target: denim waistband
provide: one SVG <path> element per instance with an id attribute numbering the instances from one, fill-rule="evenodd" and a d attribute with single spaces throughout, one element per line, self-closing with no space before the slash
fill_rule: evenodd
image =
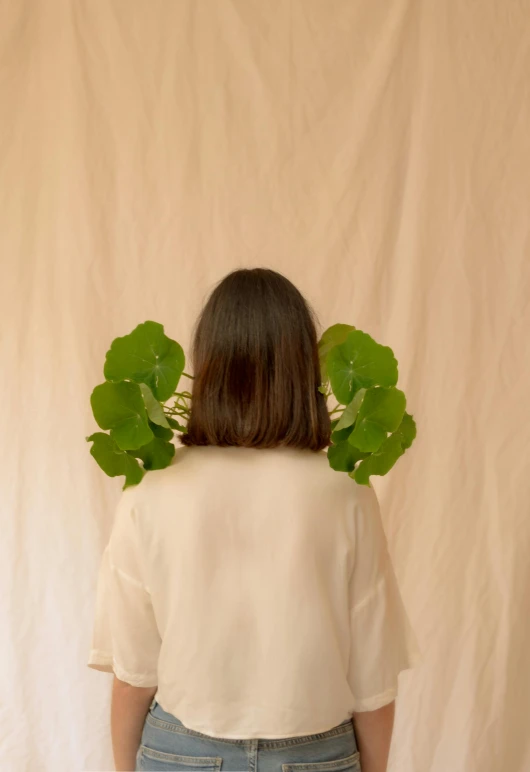
<path id="1" fill-rule="evenodd" d="M 206 738 L 219 742 L 242 746 L 249 745 L 262 748 L 281 748 L 305 744 L 332 737 L 353 732 L 353 723 L 351 718 L 347 718 L 339 724 L 327 730 L 321 732 L 305 735 L 281 738 L 243 738 L 239 739 L 214 737 L 189 728 L 183 725 L 180 719 L 166 712 L 154 698 L 146 718 L 147 723 L 165 730 L 177 733 Z M 163 712 L 164 718 L 153 714 L 153 710 L 158 706 L 158 712 Z"/>

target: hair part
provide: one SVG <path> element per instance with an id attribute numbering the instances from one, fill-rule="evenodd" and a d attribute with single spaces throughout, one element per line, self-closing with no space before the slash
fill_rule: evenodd
<path id="1" fill-rule="evenodd" d="M 266 268 L 236 269 L 227 275 L 215 286 L 197 320 L 193 334 L 192 359 L 193 374 L 191 410 L 186 432 L 178 437 L 185 446 L 200 445 L 239 446 L 261 448 L 285 446 L 316 451 L 326 448 L 330 443 L 331 423 L 325 396 L 317 390 L 321 382 L 315 312 L 296 287 L 280 273 Z"/>

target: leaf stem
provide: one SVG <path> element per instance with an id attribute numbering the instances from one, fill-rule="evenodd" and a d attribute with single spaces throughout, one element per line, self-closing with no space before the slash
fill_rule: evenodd
<path id="1" fill-rule="evenodd" d="M 178 415 L 182 417 L 186 417 L 189 416 L 190 411 L 183 408 L 184 409 L 176 409 L 171 407 L 165 406 L 165 408 L 164 409 L 173 415 Z"/>

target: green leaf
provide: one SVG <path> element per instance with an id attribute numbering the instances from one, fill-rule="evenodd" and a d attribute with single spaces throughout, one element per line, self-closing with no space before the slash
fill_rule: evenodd
<path id="1" fill-rule="evenodd" d="M 353 427 L 349 426 L 343 429 L 331 431 L 331 439 L 332 443 L 337 444 L 345 440 L 347 440 L 352 431 Z"/>
<path id="2" fill-rule="evenodd" d="M 379 449 L 361 462 L 355 471 L 350 475 L 358 484 L 369 485 L 369 479 L 370 475 L 385 475 L 393 466 L 398 459 L 405 451 L 401 444 L 399 435 L 396 432 L 387 438 L 381 445 Z"/>
<path id="3" fill-rule="evenodd" d="M 179 423 L 178 421 L 171 417 L 170 416 L 166 416 L 169 426 L 175 430 L 182 432 L 186 432 L 187 431 L 187 427 L 183 424 Z"/>
<path id="4" fill-rule="evenodd" d="M 122 450 L 134 449 L 146 444 L 152 440 L 153 434 L 148 424 L 147 414 L 139 385 L 134 383 L 124 381 L 119 383 L 106 382 L 100 385 L 96 386 L 91 396 L 91 405 L 95 419 L 99 427 L 110 431 L 110 436 Z"/>
<path id="5" fill-rule="evenodd" d="M 333 393 L 340 404 L 348 405 L 357 391 L 361 388 L 365 388 L 377 385 L 384 386 L 394 386 L 397 382 L 398 375 L 397 362 L 390 348 L 379 344 L 367 334 L 358 330 L 354 330 L 348 334 L 345 341 L 329 351 L 326 361 L 326 365 Z"/>
<path id="6" fill-rule="evenodd" d="M 101 432 L 96 432 L 86 439 L 94 443 L 89 451 L 100 467 L 108 476 L 113 477 L 121 475 L 125 475 L 125 487 L 132 485 L 138 484 L 142 479 L 144 472 L 137 460 L 124 451 L 120 449 L 110 436 Z"/>
<path id="7" fill-rule="evenodd" d="M 366 392 L 366 389 L 359 389 L 350 403 L 345 408 L 336 427 L 336 431 L 352 426 L 355 422 L 358 413 Z"/>
<path id="8" fill-rule="evenodd" d="M 348 441 L 342 441 L 335 445 L 331 445 L 328 449 L 327 454 L 330 466 L 337 471 L 351 472 L 354 468 L 356 463 L 360 460 L 366 458 L 369 454 L 365 453 L 354 447 Z"/>
<path id="9" fill-rule="evenodd" d="M 351 432 L 352 427 L 347 427 L 346 429 L 338 430 L 337 432 L 337 425 L 341 417 L 331 420 L 331 436 L 330 434 L 331 442 L 335 445 L 344 440 L 348 437 Z"/>
<path id="10" fill-rule="evenodd" d="M 322 383 L 327 382 L 328 378 L 326 363 L 327 355 L 331 349 L 345 341 L 349 333 L 356 328 L 351 325 L 338 323 L 331 326 L 324 331 L 318 343 L 318 348 Z M 322 386 L 318 389 L 324 394 L 326 390 Z"/>
<path id="11" fill-rule="evenodd" d="M 154 435 L 159 438 L 164 440 L 171 441 L 174 436 L 172 429 L 163 427 L 159 425 L 153 423 L 149 420 L 149 426 Z"/>
<path id="12" fill-rule="evenodd" d="M 147 413 L 151 422 L 165 428 L 169 428 L 169 426 L 161 404 L 154 396 L 150 388 L 144 383 L 139 383 Z"/>
<path id="13" fill-rule="evenodd" d="M 165 469 L 170 464 L 175 452 L 175 448 L 172 443 L 166 441 L 156 436 L 150 443 L 130 452 L 131 455 L 141 459 L 143 462 L 145 470 Z"/>
<path id="14" fill-rule="evenodd" d="M 354 474 L 350 474 L 358 483 L 368 485 L 370 475 L 385 475 L 392 467 L 401 455 L 403 455 L 406 449 L 410 447 L 416 435 L 416 426 L 413 417 L 409 414 L 405 412 L 402 420 L 397 430 L 386 439 L 375 453 L 371 454 L 358 466 Z"/>
<path id="15" fill-rule="evenodd" d="M 110 381 L 119 381 L 127 379 L 148 385 L 157 399 L 163 403 L 174 393 L 185 365 L 185 359 L 182 347 L 177 342 L 165 336 L 163 325 L 152 321 L 146 321 L 135 328 L 130 334 L 115 339 L 107 353 L 104 369 L 105 378 Z"/>
<path id="16" fill-rule="evenodd" d="M 412 416 L 406 412 L 405 412 L 401 423 L 395 433 L 399 436 L 403 448 L 408 449 L 412 444 L 416 436 L 416 425 Z"/>
<path id="17" fill-rule="evenodd" d="M 405 411 L 406 401 L 404 393 L 395 387 L 372 387 L 367 390 L 359 410 L 354 428 L 347 441 L 364 452 L 376 452 L 386 438 L 388 433 L 396 430 L 401 422 Z"/>

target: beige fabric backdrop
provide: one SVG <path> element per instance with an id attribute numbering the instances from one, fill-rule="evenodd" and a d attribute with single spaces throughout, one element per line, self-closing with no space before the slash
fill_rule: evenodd
<path id="1" fill-rule="evenodd" d="M 400 378 L 420 428 L 417 443 L 386 480 L 376 479 L 387 535 L 406 604 L 425 656 L 422 667 L 401 675 L 391 772 L 523 772 L 530 769 L 528 621 L 530 532 L 528 504 L 529 390 L 530 3 L 523 0 L 369 0 L 4 0 L 0 38 L 2 308 L 2 532 L 1 547 L 2 625 L 0 746 L 3 771 L 112 769 L 108 721 L 110 677 L 86 668 L 100 556 L 109 534 L 119 483 L 105 478 L 90 457 L 84 437 L 94 430 L 88 402 L 110 340 L 148 318 L 158 320 L 187 348 L 194 318 L 213 283 L 233 267 L 264 265 L 283 271 L 317 307 L 323 326 L 337 321 L 352 322 L 394 348 L 400 364 Z"/>

